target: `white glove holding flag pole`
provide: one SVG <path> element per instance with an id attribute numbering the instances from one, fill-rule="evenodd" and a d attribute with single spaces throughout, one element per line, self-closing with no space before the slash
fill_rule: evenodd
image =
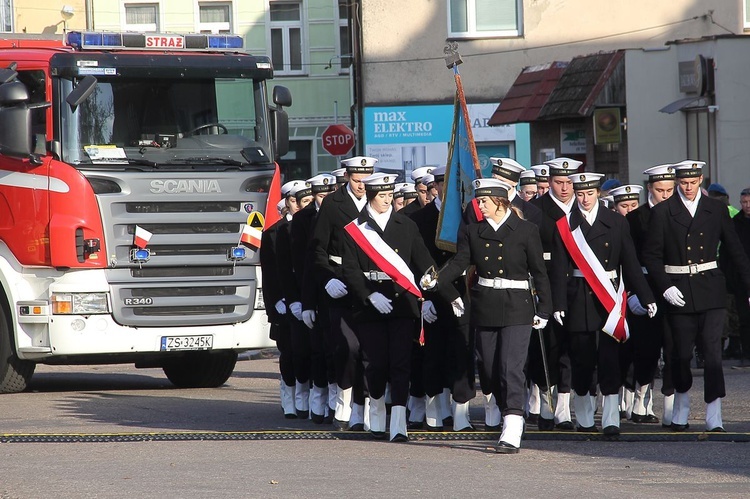
<path id="1" fill-rule="evenodd" d="M 302 320 L 309 329 L 313 329 L 315 320 L 316 320 L 316 315 L 314 310 L 305 310 L 303 311 L 302 312 Z"/>
<path id="2" fill-rule="evenodd" d="M 565 316 L 565 312 L 563 311 L 556 311 L 552 314 L 555 320 L 558 324 L 563 325 L 563 320 Z"/>
<path id="3" fill-rule="evenodd" d="M 533 319 L 533 321 L 532 325 L 533 329 L 537 329 L 540 330 L 545 328 L 548 322 L 548 319 L 544 319 L 537 315 L 535 315 Z"/>
<path id="4" fill-rule="evenodd" d="M 283 299 L 276 302 L 275 307 L 276 311 L 281 315 L 285 315 L 287 311 L 287 309 Z"/>
<path id="5" fill-rule="evenodd" d="M 632 313 L 639 316 L 646 315 L 648 312 L 641 304 L 637 296 L 634 294 L 627 298 L 627 302 L 628 306 Z"/>
<path id="6" fill-rule="evenodd" d="M 393 310 L 392 301 L 379 292 L 375 292 L 368 296 L 368 299 L 377 310 L 382 314 L 388 314 Z"/>
<path id="7" fill-rule="evenodd" d="M 430 323 L 434 323 L 437 319 L 437 315 L 436 310 L 432 301 L 428 300 L 423 302 L 421 310 L 422 316 L 426 322 Z"/>
<path id="8" fill-rule="evenodd" d="M 428 272 L 421 277 L 420 282 L 420 287 L 424 290 L 429 290 L 434 288 L 437 284 L 437 280 Z"/>
<path id="9" fill-rule="evenodd" d="M 344 297 L 348 293 L 347 288 L 345 284 L 341 281 L 335 278 L 331 278 L 324 287 L 329 296 L 334 299 L 338 299 Z"/>
<path id="10" fill-rule="evenodd" d="M 302 321 L 302 307 L 301 302 L 293 302 L 289 307 L 291 311 L 294 316 L 298 320 Z"/>
<path id="11" fill-rule="evenodd" d="M 464 304 L 461 298 L 460 297 L 455 300 L 451 302 L 451 307 L 452 305 L 453 312 L 456 317 L 460 317 L 465 313 L 465 309 Z"/>
<path id="12" fill-rule="evenodd" d="M 657 307 L 656 303 L 651 303 L 647 305 L 647 311 L 649 318 L 653 318 L 656 315 L 657 311 Z"/>
<path id="13" fill-rule="evenodd" d="M 663 294 L 663 296 L 667 302 L 674 306 L 678 307 L 682 307 L 685 305 L 684 296 L 676 286 L 672 286 L 666 290 Z"/>

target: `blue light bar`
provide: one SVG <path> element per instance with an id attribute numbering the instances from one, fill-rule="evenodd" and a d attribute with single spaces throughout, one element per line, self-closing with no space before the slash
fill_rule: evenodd
<path id="1" fill-rule="evenodd" d="M 133 33 L 122 33 L 84 32 L 72 31 L 67 33 L 67 44 L 78 50 L 135 50 L 177 51 L 200 50 L 204 51 L 217 50 L 241 50 L 244 46 L 244 40 L 242 36 L 236 35 L 175 34 Z"/>

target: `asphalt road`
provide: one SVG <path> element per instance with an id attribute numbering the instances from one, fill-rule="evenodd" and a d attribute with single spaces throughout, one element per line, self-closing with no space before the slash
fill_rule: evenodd
<path id="1" fill-rule="evenodd" d="M 367 436 L 338 433 L 308 421 L 282 419 L 278 401 L 277 360 L 271 355 L 238 363 L 234 375 L 222 389 L 175 390 L 158 369 L 137 370 L 129 366 L 57 367 L 38 366 L 30 392 L 0 396 L 0 498 L 71 497 L 392 497 L 407 496 L 458 497 L 557 497 L 586 494 L 602 497 L 664 496 L 695 497 L 747 497 L 750 483 L 750 405 L 750 370 L 726 368 L 728 397 L 724 401 L 724 422 L 729 433 L 725 442 L 706 440 L 703 430 L 702 377 L 697 376 L 692 400 L 691 435 L 679 436 L 693 441 L 676 441 L 674 434 L 661 432 L 660 426 L 624 424 L 622 441 L 583 440 L 575 433 L 544 434 L 530 431 L 519 455 L 495 455 L 491 447 L 498 435 L 477 433 L 460 440 L 455 434 L 413 434 L 410 444 L 396 444 L 370 440 Z M 484 413 L 476 398 L 471 414 L 480 429 Z"/>

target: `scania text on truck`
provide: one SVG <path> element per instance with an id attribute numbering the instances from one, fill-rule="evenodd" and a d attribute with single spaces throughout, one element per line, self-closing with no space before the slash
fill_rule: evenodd
<path id="1" fill-rule="evenodd" d="M 274 75 L 269 57 L 245 54 L 240 36 L 70 32 L 62 39 L 8 38 L 0 40 L 0 392 L 24 391 L 37 363 L 58 364 L 134 363 L 137 367 L 160 367 L 174 384 L 181 387 L 212 387 L 222 385 L 231 374 L 239 352 L 271 345 L 262 301 L 258 252 L 239 244 L 245 226 L 262 220 L 276 159 L 288 150 L 288 118 L 283 108 L 292 104 L 287 88 L 276 86 L 269 104 L 266 83 Z M 151 237 L 136 245 L 136 231 Z"/>

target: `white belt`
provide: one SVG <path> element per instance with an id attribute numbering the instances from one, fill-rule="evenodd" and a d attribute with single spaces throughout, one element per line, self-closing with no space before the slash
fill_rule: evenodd
<path id="1" fill-rule="evenodd" d="M 671 274 L 694 274 L 702 272 L 709 270 L 718 268 L 717 261 L 705 262 L 707 263 L 694 264 L 683 266 L 679 266 L 665 265 L 664 268 L 666 273 Z"/>
<path id="2" fill-rule="evenodd" d="M 479 285 L 496 289 L 517 289 L 526 290 L 530 289 L 528 280 L 514 280 L 502 278 L 497 278 L 491 279 L 479 277 L 478 282 Z"/>
<path id="3" fill-rule="evenodd" d="M 648 274 L 648 271 L 646 267 L 641 267 L 642 273 L 644 274 Z"/>
<path id="4" fill-rule="evenodd" d="M 543 259 L 546 261 L 551 261 L 551 253 L 549 252 L 544 252 L 543 255 Z"/>
<path id="5" fill-rule="evenodd" d="M 390 276 L 384 272 L 378 271 L 368 271 L 363 273 L 366 278 L 371 281 L 382 281 L 393 280 Z"/>
<path id="6" fill-rule="evenodd" d="M 616 270 L 612 270 L 610 271 L 605 271 L 605 274 L 607 278 L 611 280 L 616 279 L 617 279 L 617 272 Z M 572 274 L 573 278 L 574 277 L 584 278 L 585 277 L 583 273 L 578 269 L 573 269 Z"/>
<path id="7" fill-rule="evenodd" d="M 329 261 L 338 265 L 342 265 L 343 262 L 342 257 L 333 255 L 329 255 Z"/>

